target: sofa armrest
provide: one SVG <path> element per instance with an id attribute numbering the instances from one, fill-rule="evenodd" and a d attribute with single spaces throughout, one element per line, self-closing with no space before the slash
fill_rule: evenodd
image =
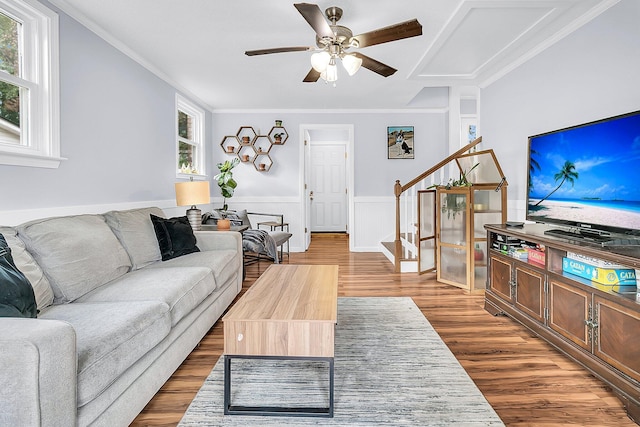
<path id="1" fill-rule="evenodd" d="M 234 249 L 241 253 L 242 253 L 242 237 L 240 233 L 232 231 L 195 231 L 194 233 L 196 237 L 196 244 L 201 251 L 205 251 L 225 249 Z"/>
<path id="2" fill-rule="evenodd" d="M 0 372 L 0 425 L 30 425 L 49 426 L 74 425 L 77 415 L 77 365 L 76 336 L 73 327 L 65 322 L 52 320 L 17 318 L 0 318 L 0 364 L 3 368 Z"/>

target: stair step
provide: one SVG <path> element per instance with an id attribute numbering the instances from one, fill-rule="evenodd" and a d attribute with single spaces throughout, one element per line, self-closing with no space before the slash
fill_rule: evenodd
<path id="1" fill-rule="evenodd" d="M 381 242 L 382 245 L 392 254 L 394 254 L 395 248 L 395 243 L 393 242 Z M 417 257 L 411 253 L 410 254 L 409 258 L 405 258 L 404 256 L 404 252 L 403 250 L 401 261 L 417 261 Z"/>

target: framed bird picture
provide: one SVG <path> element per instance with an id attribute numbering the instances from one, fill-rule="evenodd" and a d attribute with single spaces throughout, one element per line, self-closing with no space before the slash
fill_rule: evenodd
<path id="1" fill-rule="evenodd" d="M 387 143 L 388 159 L 414 159 L 414 126 L 389 126 L 387 129 Z"/>

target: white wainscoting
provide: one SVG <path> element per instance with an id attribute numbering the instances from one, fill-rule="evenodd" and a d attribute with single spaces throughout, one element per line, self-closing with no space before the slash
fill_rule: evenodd
<path id="1" fill-rule="evenodd" d="M 0 225 L 11 226 L 18 225 L 36 219 L 51 217 L 85 214 L 98 214 L 107 212 L 111 210 L 123 210 L 154 206 L 161 208 L 165 212 L 167 216 L 177 216 L 185 214 L 186 208 L 175 206 L 175 199 L 171 200 L 165 200 L 138 202 L 115 203 L 111 204 L 82 205 L 58 207 L 51 207 L 23 210 L 0 211 Z M 201 205 L 199 209 L 210 209 L 205 205 Z"/>
<path id="2" fill-rule="evenodd" d="M 395 197 L 354 197 L 354 226 L 355 230 L 350 231 L 350 237 L 354 240 L 352 246 L 352 250 L 356 252 L 380 252 L 380 242 L 384 239 L 394 235 L 395 231 Z"/>

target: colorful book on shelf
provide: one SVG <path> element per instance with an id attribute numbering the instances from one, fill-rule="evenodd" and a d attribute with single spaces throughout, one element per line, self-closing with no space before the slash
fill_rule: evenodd
<path id="1" fill-rule="evenodd" d="M 621 269 L 626 268 L 619 264 L 608 261 L 603 260 L 585 255 L 568 251 L 566 255 L 567 258 L 573 259 L 584 262 L 596 267 L 604 268 Z"/>

